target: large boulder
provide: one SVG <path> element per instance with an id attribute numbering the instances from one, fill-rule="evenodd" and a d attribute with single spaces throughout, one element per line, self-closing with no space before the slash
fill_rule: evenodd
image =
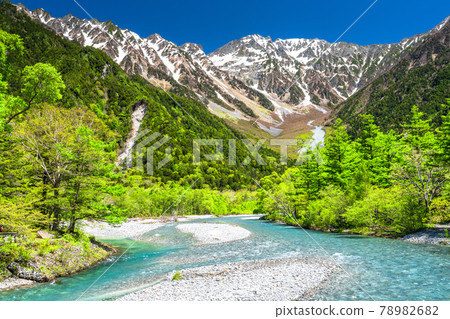
<path id="1" fill-rule="evenodd" d="M 42 274 L 32 269 L 30 269 L 23 267 L 16 262 L 11 262 L 7 267 L 8 270 L 17 277 L 24 279 L 31 280 L 38 282 L 48 282 L 49 278 Z"/>

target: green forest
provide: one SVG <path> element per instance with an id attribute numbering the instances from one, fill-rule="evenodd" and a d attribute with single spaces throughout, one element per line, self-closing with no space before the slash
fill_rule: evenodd
<path id="1" fill-rule="evenodd" d="M 450 115 L 442 116 L 442 125 L 437 129 L 430 124 L 431 120 L 414 105 L 410 120 L 402 125 L 402 133 L 396 133 L 392 130 L 384 134 L 375 123 L 372 115 L 362 115 L 360 120 L 362 124 L 361 134 L 355 140 L 351 139 L 342 121 L 338 120 L 327 136 L 324 148 L 306 153 L 303 165 L 287 169 L 282 175 L 275 173 L 261 179 L 258 191 L 258 212 L 268 214 L 267 219 L 283 221 L 290 224 L 328 231 L 340 231 L 349 230 L 358 233 L 391 237 L 396 237 L 422 229 L 429 224 L 450 222 L 450 148 Z M 448 103 L 440 106 L 444 111 L 449 108 Z"/>

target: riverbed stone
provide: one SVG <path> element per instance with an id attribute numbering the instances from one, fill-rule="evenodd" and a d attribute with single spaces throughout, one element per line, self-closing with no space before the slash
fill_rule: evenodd
<path id="1" fill-rule="evenodd" d="M 182 278 L 178 280 L 172 280 L 174 272 L 168 273 L 163 281 L 151 287 L 123 296 L 117 300 L 132 301 L 138 300 L 155 301 L 252 301 L 269 300 L 273 301 L 300 300 L 312 290 L 317 289 L 327 281 L 330 276 L 338 272 L 338 266 L 333 262 L 310 257 L 301 257 L 272 259 L 214 265 L 181 270 Z"/>
<path id="2" fill-rule="evenodd" d="M 41 273 L 38 272 L 32 269 L 29 269 L 24 267 L 20 265 L 16 262 L 11 262 L 7 267 L 7 269 L 12 272 L 11 273 L 20 278 L 37 282 L 48 282 L 49 278 Z"/>
<path id="3" fill-rule="evenodd" d="M 450 224 L 444 224 L 442 225 L 435 225 L 434 227 L 430 228 L 411 234 L 402 237 L 403 240 L 415 243 L 428 244 L 446 245 L 450 245 L 450 238 L 446 238 L 445 228 L 449 233 L 450 229 Z"/>

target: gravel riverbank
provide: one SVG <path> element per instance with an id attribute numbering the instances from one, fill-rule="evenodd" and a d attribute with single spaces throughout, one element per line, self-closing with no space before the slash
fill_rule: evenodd
<path id="1" fill-rule="evenodd" d="M 203 244 L 214 244 L 228 242 L 243 239 L 251 235 L 251 232 L 243 228 L 236 225 L 216 223 L 190 223 L 188 224 L 181 224 L 176 227 L 179 231 L 192 234 L 195 238 Z"/>
<path id="2" fill-rule="evenodd" d="M 124 301 L 259 301 L 263 300 L 270 301 L 277 301 L 300 300 L 305 296 L 310 294 L 324 284 L 331 275 L 338 271 L 338 266 L 328 261 L 305 257 L 275 259 L 224 264 L 193 268 L 180 271 L 182 279 L 172 280 L 175 272 L 168 273 L 163 281 L 149 288 L 123 296 L 117 300 Z"/>
<path id="3" fill-rule="evenodd" d="M 2 281 L 0 281 L 0 291 L 4 291 L 6 290 L 13 289 L 21 287 L 28 286 L 32 285 L 36 283 L 35 281 L 25 279 L 17 278 L 9 278 Z"/>
<path id="4" fill-rule="evenodd" d="M 165 224 L 153 219 L 131 219 L 119 225 L 113 225 L 105 222 L 95 221 L 84 221 L 79 225 L 81 229 L 87 233 L 92 235 L 100 239 L 110 239 L 131 238 L 135 238 L 141 236 L 146 233 L 160 227 Z"/>
<path id="5" fill-rule="evenodd" d="M 106 222 L 96 221 L 81 221 L 78 226 L 85 232 L 99 239 L 107 239 L 138 238 L 146 233 L 158 228 L 169 222 L 186 222 L 191 220 L 213 218 L 216 216 L 210 215 L 188 215 L 190 216 L 170 217 L 161 217 L 158 219 L 151 218 L 141 219 L 137 218 L 131 219 L 118 225 L 114 225 Z"/>
<path id="6" fill-rule="evenodd" d="M 445 238 L 445 229 L 447 229 L 450 234 L 450 224 L 446 224 L 442 225 L 437 225 L 432 228 L 428 228 L 422 231 L 407 235 L 402 238 L 402 240 L 416 243 L 429 244 L 433 244 L 450 245 L 450 238 Z"/>

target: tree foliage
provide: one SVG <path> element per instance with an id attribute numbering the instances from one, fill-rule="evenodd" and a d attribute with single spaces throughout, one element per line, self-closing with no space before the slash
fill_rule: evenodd
<path id="1" fill-rule="evenodd" d="M 396 237 L 423 228 L 430 222 L 443 222 L 449 220 L 447 205 L 450 199 L 448 190 L 450 173 L 448 158 L 448 116 L 443 116 L 443 125 L 437 130 L 432 128 L 430 119 L 414 105 L 408 119 L 401 125 L 404 134 L 397 134 L 392 131 L 384 134 L 379 128 L 371 115 L 362 115 L 360 119 L 361 129 L 357 139 L 352 140 L 347 133 L 346 128 L 341 121 L 337 121 L 326 139 L 324 148 L 309 153 L 310 160 L 297 167 L 288 169 L 283 175 L 272 175 L 261 180 L 261 187 L 257 211 L 266 213 L 268 219 L 280 219 L 286 222 L 303 226 L 328 230 L 338 230 L 351 229 L 358 232 Z"/>

